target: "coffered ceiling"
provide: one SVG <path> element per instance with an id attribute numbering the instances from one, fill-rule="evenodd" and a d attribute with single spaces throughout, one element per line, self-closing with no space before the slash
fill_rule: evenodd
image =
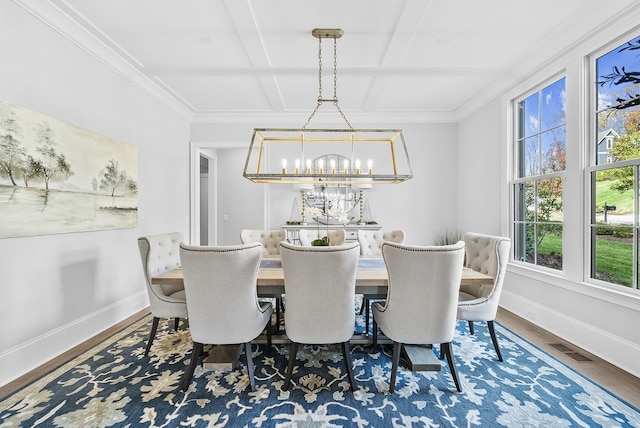
<path id="1" fill-rule="evenodd" d="M 344 36 L 337 41 L 338 101 L 347 115 L 374 121 L 382 117 L 410 121 L 457 120 L 577 42 L 587 34 L 603 25 L 613 25 L 611 18 L 638 3 L 631 0 L 617 0 L 604 3 L 600 0 L 543 0 L 529 1 L 495 0 L 168 0 L 58 0 L 16 1 L 94 55 L 194 121 L 213 122 L 242 117 L 261 118 L 263 123 L 288 115 L 292 121 L 305 119 L 314 107 L 318 94 L 318 40 L 311 36 L 312 28 L 343 28 Z M 323 43 L 324 98 L 333 96 L 333 42 L 326 39 Z"/>

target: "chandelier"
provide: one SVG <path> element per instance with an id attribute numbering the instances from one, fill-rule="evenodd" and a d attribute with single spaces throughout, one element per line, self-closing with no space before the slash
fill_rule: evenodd
<path id="1" fill-rule="evenodd" d="M 304 125 L 300 129 L 277 128 L 255 128 L 251 140 L 243 172 L 243 176 L 257 183 L 283 183 L 303 185 L 369 185 L 375 183 L 400 183 L 413 177 L 412 170 L 402 131 L 398 129 L 354 129 L 340 107 L 337 96 L 337 39 L 343 36 L 343 29 L 314 29 L 311 34 L 319 40 L 319 67 L 318 76 L 319 86 L 317 104 Z M 324 98 L 322 92 L 322 39 L 333 39 L 334 44 L 333 79 L 333 98 Z M 308 125 L 324 103 L 331 103 L 346 125 L 344 129 L 324 129 L 312 128 Z"/>

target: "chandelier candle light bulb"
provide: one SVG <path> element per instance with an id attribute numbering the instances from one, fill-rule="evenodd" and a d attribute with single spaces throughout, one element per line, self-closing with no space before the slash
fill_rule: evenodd
<path id="1" fill-rule="evenodd" d="M 334 159 L 331 159 L 330 162 L 331 169 L 331 173 L 333 176 L 336 172 L 336 163 Z"/>
<path id="2" fill-rule="evenodd" d="M 370 158 L 370 160 L 368 160 L 368 174 L 371 175 L 372 173 L 372 168 L 373 162 Z"/>
<path id="3" fill-rule="evenodd" d="M 360 174 L 360 160 L 358 159 L 356 159 L 355 164 L 355 174 L 358 175 Z"/>
<path id="4" fill-rule="evenodd" d="M 349 168 L 349 162 L 346 158 L 343 163 L 344 168 L 343 169 L 344 174 L 348 174 Z"/>
<path id="5" fill-rule="evenodd" d="M 301 163 L 300 159 L 295 159 L 295 168 L 294 172 L 297 176 L 299 174 L 299 170 L 300 164 Z"/>
<path id="6" fill-rule="evenodd" d="M 323 170 L 324 162 L 321 158 L 318 162 L 319 174 L 323 174 Z"/>
<path id="7" fill-rule="evenodd" d="M 287 161 L 288 160 L 284 159 L 282 161 L 282 173 L 285 174 L 287 173 L 286 167 L 287 165 Z"/>
<path id="8" fill-rule="evenodd" d="M 307 159 L 306 164 L 306 172 L 307 174 L 311 174 L 311 160 L 309 159 Z"/>

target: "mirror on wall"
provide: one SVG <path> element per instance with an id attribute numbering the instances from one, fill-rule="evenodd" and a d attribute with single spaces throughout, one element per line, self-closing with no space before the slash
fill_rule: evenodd
<path id="1" fill-rule="evenodd" d="M 348 157 L 335 154 L 327 154 L 308 161 L 306 167 L 312 169 L 314 173 L 326 174 L 326 179 L 320 184 L 303 184 L 294 186 L 301 191 L 302 211 L 312 214 L 305 219 L 325 224 L 336 224 L 355 223 L 361 221 L 362 213 L 363 189 L 371 188 L 371 184 L 364 177 L 362 181 L 354 181 L 350 183 L 340 183 L 331 177 L 340 174 L 345 170 L 349 169 L 351 161 Z"/>

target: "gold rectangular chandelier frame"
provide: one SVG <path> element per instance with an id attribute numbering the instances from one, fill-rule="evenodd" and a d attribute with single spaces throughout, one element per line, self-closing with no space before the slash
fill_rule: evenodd
<path id="1" fill-rule="evenodd" d="M 413 178 L 412 169 L 402 131 L 398 129 L 302 129 L 280 128 L 255 128 L 245 163 L 243 176 L 256 183 L 304 184 L 331 184 L 380 183 L 394 184 Z M 344 159 L 344 165 L 332 165 L 319 166 L 316 160 L 326 156 Z"/>

